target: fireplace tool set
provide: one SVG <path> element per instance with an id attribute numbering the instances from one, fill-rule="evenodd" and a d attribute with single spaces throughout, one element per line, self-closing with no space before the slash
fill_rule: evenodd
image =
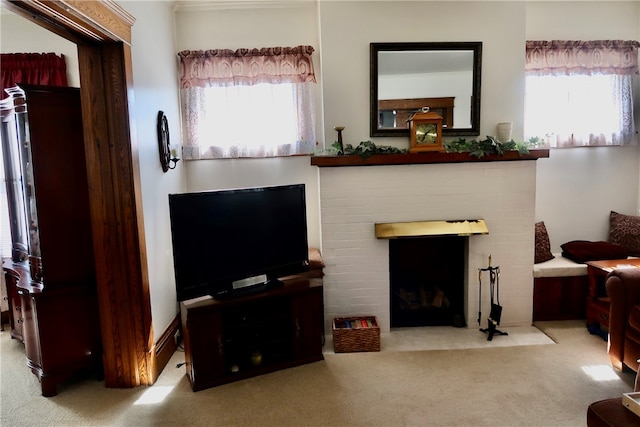
<path id="1" fill-rule="evenodd" d="M 491 341 L 494 335 L 507 335 L 509 334 L 496 328 L 499 325 L 502 312 L 502 307 L 499 301 L 499 282 L 500 270 L 499 266 L 495 267 L 491 267 L 491 255 L 489 255 L 488 264 L 488 268 L 479 268 L 478 271 L 479 293 L 479 303 L 478 324 L 481 325 L 482 311 L 482 278 L 483 272 L 489 272 L 490 284 L 489 283 L 490 291 L 491 307 L 490 314 L 488 318 L 488 328 L 480 328 L 480 331 L 488 334 L 487 340 Z"/>

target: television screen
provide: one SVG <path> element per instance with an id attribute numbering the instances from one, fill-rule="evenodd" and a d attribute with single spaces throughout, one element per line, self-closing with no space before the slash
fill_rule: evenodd
<path id="1" fill-rule="evenodd" d="M 170 218 L 177 297 L 178 301 L 209 295 L 216 297 L 228 297 L 251 289 L 260 290 L 277 283 L 278 278 L 302 272 L 308 269 L 308 249 L 305 192 L 304 184 L 175 194 L 169 194 Z"/>

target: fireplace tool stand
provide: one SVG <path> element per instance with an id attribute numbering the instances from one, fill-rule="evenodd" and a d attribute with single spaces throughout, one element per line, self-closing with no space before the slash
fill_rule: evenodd
<path id="1" fill-rule="evenodd" d="M 496 328 L 500 323 L 502 308 L 499 301 L 499 282 L 500 270 L 499 266 L 495 267 L 491 267 L 491 256 L 489 256 L 488 268 L 479 268 L 478 271 L 479 293 L 479 303 L 478 324 L 481 325 L 482 311 L 482 300 L 481 296 L 482 292 L 482 276 L 483 272 L 489 272 L 490 284 L 490 291 L 491 307 L 490 314 L 488 318 L 488 328 L 480 328 L 480 331 L 488 334 L 487 340 L 491 341 L 494 335 L 507 335 L 509 334 Z"/>

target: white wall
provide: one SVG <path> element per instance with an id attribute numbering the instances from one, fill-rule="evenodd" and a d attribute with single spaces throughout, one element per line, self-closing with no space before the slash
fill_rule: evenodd
<path id="1" fill-rule="evenodd" d="M 321 87 L 322 81 L 319 36 L 315 3 L 306 1 L 265 7 L 253 4 L 229 9 L 225 5 L 179 9 L 176 13 L 176 53 L 183 50 L 201 50 L 221 48 L 235 49 L 239 48 L 310 45 L 316 49 L 313 55 L 317 82 L 317 138 L 322 142 L 322 120 Z M 229 159 L 207 160 L 185 162 L 189 191 L 198 191 L 229 188 L 302 183 L 306 185 L 309 245 L 320 247 L 320 235 L 318 177 L 318 170 L 310 165 L 309 157 L 293 158 L 247 159 Z M 259 111 L 247 111 L 247 118 L 260 113 Z M 331 130 L 330 137 L 335 137 L 335 131 Z"/>
<path id="2" fill-rule="evenodd" d="M 334 125 L 345 124 L 345 142 L 357 144 L 361 141 L 372 140 L 379 145 L 392 145 L 407 148 L 409 144 L 408 137 L 398 138 L 370 138 L 369 130 L 369 42 L 459 41 L 483 41 L 481 111 L 481 135 L 495 135 L 496 123 L 509 121 L 514 123 L 514 138 L 522 134 L 524 46 L 524 14 L 525 4 L 520 2 L 464 2 L 342 1 L 338 2 L 320 1 L 320 8 L 325 116 L 325 131 L 328 135 Z M 425 27 L 424 16 L 430 16 L 429 24 Z"/>
<path id="3" fill-rule="evenodd" d="M 158 111 L 162 111 L 167 115 L 172 143 L 180 141 L 180 123 L 177 66 L 174 43 L 172 2 L 161 2 L 121 1 L 121 6 L 136 18 L 132 31 L 132 47 L 134 94 L 134 111 L 135 121 L 132 125 L 132 133 L 137 136 L 140 167 L 145 233 L 153 326 L 156 340 L 169 325 L 179 310 L 176 301 L 174 272 L 169 217 L 168 194 L 186 191 L 186 178 L 184 162 L 179 162 L 176 169 L 163 173 L 160 163 L 156 128 Z"/>
<path id="4" fill-rule="evenodd" d="M 639 214 L 640 202 L 640 146 L 625 147 L 590 147 L 570 149 L 552 149 L 548 159 L 542 159 L 537 162 L 536 220 L 545 222 L 551 241 L 552 251 L 560 252 L 560 245 L 571 240 L 608 240 L 610 210 L 628 214 Z M 528 40 L 578 39 L 587 40 L 609 39 L 640 40 L 640 2 L 622 2 L 528 2 L 526 10 L 526 36 Z M 635 95 L 636 129 L 640 129 L 640 79 L 636 75 L 634 91 Z"/>
<path id="5" fill-rule="evenodd" d="M 67 68 L 67 73 L 68 85 L 74 87 L 79 87 L 80 83 L 79 78 L 77 48 L 75 44 L 63 38 L 58 36 L 26 19 L 7 10 L 4 8 L 0 14 L 0 53 L 54 53 L 64 55 Z"/>
<path id="6" fill-rule="evenodd" d="M 608 241 L 610 210 L 626 214 L 637 214 L 638 198 L 638 176 L 640 153 L 639 146 L 634 147 L 601 147 L 566 149 L 552 149 L 549 158 L 537 160 L 536 220 L 545 222 L 553 252 L 560 252 L 560 245 L 572 240 Z"/>

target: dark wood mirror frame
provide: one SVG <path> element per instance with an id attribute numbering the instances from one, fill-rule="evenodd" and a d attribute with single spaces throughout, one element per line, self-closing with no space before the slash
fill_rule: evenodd
<path id="1" fill-rule="evenodd" d="M 449 127 L 443 129 L 443 136 L 476 136 L 480 134 L 480 124 L 482 49 L 482 42 L 389 42 L 387 43 L 370 43 L 370 136 L 375 137 L 409 136 L 409 128 L 383 128 L 378 126 L 379 118 L 380 102 L 378 98 L 379 89 L 378 84 L 378 56 L 379 52 L 404 51 L 448 51 L 452 50 L 467 51 L 473 51 L 472 97 L 470 114 L 471 118 L 471 126 L 463 128 Z M 447 124 L 447 118 L 452 116 L 452 111 L 445 106 L 440 112 L 444 119 L 444 123 Z M 406 103 L 410 109 L 413 100 L 406 99 L 397 101 Z M 430 98 L 440 100 L 446 98 Z"/>

